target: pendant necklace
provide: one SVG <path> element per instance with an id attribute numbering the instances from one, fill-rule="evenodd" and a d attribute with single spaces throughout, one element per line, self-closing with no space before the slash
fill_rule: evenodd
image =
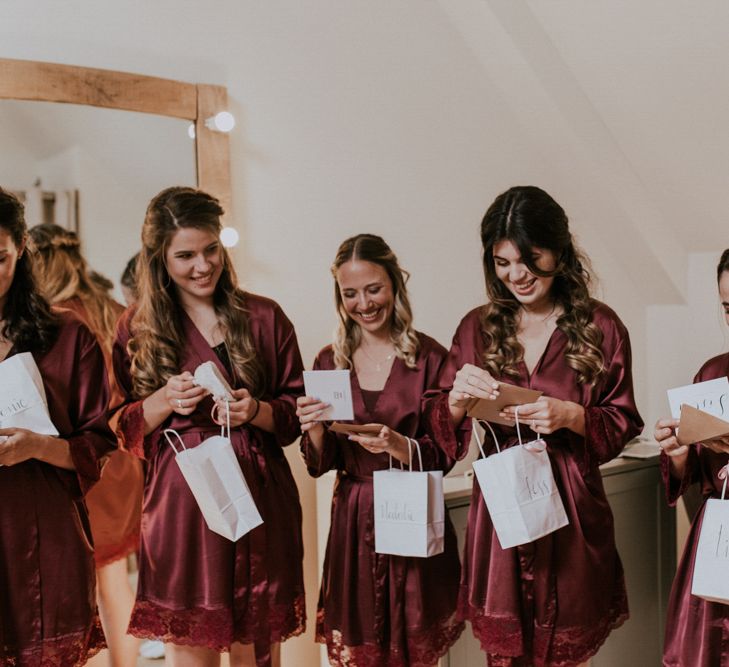
<path id="1" fill-rule="evenodd" d="M 381 372 L 383 364 L 385 364 L 393 359 L 395 355 L 396 351 L 394 350 L 381 361 L 375 359 L 365 350 L 364 346 L 360 345 L 360 348 L 365 356 L 373 363 L 374 363 L 376 372 Z"/>

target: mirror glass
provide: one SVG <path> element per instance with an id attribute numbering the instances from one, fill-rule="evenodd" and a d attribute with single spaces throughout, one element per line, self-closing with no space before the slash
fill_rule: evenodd
<path id="1" fill-rule="evenodd" d="M 87 106 L 32 101 L 0 100 L 0 186 L 24 196 L 29 227 L 42 222 L 55 222 L 78 232 L 85 255 L 91 267 L 114 282 L 116 299 L 121 300 L 118 282 L 126 262 L 140 247 L 140 230 L 147 204 L 156 193 L 169 185 L 196 185 L 195 143 L 188 133 L 190 121 L 148 114 Z"/>

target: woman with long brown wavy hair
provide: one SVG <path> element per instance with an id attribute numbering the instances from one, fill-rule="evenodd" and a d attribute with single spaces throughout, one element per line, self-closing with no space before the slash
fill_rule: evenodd
<path id="1" fill-rule="evenodd" d="M 142 231 L 142 248 L 138 264 L 139 303 L 123 315 L 113 350 L 115 374 L 127 397 L 116 427 L 126 449 L 147 460 L 138 590 L 129 630 L 135 636 L 166 641 L 166 660 L 173 665 L 218 665 L 220 652 L 229 651 L 232 667 L 279 665 L 278 648 L 281 641 L 303 631 L 305 620 L 302 557 L 301 510 L 296 486 L 283 450 L 300 435 L 294 405 L 302 389 L 302 363 L 293 327 L 275 301 L 240 290 L 230 257 L 220 242 L 222 208 L 216 199 L 201 191 L 182 186 L 164 190 L 149 203 Z M 193 371 L 204 362 L 212 362 L 234 391 L 229 407 L 232 446 L 264 523 L 234 543 L 209 530 L 161 432 L 167 428 L 177 431 L 188 449 L 221 432 L 211 416 L 213 402 L 207 391 L 193 383 Z"/>
<path id="2" fill-rule="evenodd" d="M 468 450 L 472 426 L 463 404 L 472 398 L 495 399 L 503 382 L 544 392 L 537 402 L 518 407 L 520 422 L 546 441 L 554 475 L 570 524 L 529 544 L 502 550 L 476 481 L 469 513 L 459 605 L 460 614 L 470 621 L 492 667 L 564 667 L 584 664 L 628 614 L 623 571 L 615 545 L 612 514 L 604 492 L 599 465 L 615 457 L 643 426 L 633 398 L 630 345 L 627 331 L 613 310 L 589 296 L 590 275 L 585 258 L 575 247 L 564 210 L 545 191 L 533 186 L 514 187 L 497 197 L 484 216 L 481 231 L 488 303 L 468 313 L 458 326 L 441 378 L 441 393 L 429 398 L 426 410 L 431 431 L 450 456 L 462 458 Z M 518 443 L 514 427 L 493 425 L 502 449 Z M 495 444 L 488 435 L 484 447 L 487 455 L 497 452 Z M 501 414 L 514 424 L 515 411 L 512 405 Z"/>
<path id="3" fill-rule="evenodd" d="M 415 330 L 406 287 L 407 273 L 400 268 L 397 257 L 381 237 L 363 233 L 342 242 L 332 267 L 339 324 L 334 343 L 321 350 L 314 363 L 315 370 L 347 369 L 351 370 L 355 422 L 383 424 L 377 436 L 343 436 L 327 430 L 320 420 L 325 406 L 315 397 L 299 397 L 298 412 L 304 433 L 301 446 L 309 472 L 317 477 L 331 470 L 337 470 L 337 484 L 333 504 L 317 620 L 317 640 L 327 645 L 330 664 L 342 667 L 432 667 L 459 637 L 464 625 L 455 616 L 460 569 L 455 533 L 446 513 L 444 552 L 428 558 L 406 557 L 375 553 L 374 535 L 373 471 L 388 469 L 391 456 L 405 462 L 409 460 L 408 439 L 417 438 L 425 470 L 450 470 L 455 462 L 425 435 L 420 420 L 421 394 L 435 386 L 446 350 L 432 338 Z"/>
<path id="4" fill-rule="evenodd" d="M 80 667 L 105 644 L 96 608 L 94 566 L 84 497 L 98 480 L 105 457 L 116 446 L 108 422 L 109 393 L 103 355 L 93 334 L 71 312 L 53 310 L 37 286 L 32 267 L 32 253 L 28 248 L 23 206 L 16 197 L 0 188 L 0 362 L 22 353 L 30 353 L 40 373 L 49 416 L 60 435 L 55 437 L 12 426 L 4 413 L 0 431 L 0 666 Z M 6 384 L 5 368 L 0 371 L 0 383 Z"/>
<path id="5" fill-rule="evenodd" d="M 109 456 L 101 481 L 85 496 L 94 544 L 94 555 L 97 571 L 97 597 L 102 623 L 109 648 L 109 663 L 114 667 L 134 667 L 140 642 L 126 632 L 135 596 L 127 576 L 126 557 L 138 549 L 140 531 L 143 476 L 141 461 L 127 452 L 118 449 Z M 95 335 L 104 353 L 112 389 L 112 406 L 121 402 L 121 393 L 114 383 L 111 368 L 111 350 L 118 318 L 125 309 L 110 297 L 104 288 L 96 284 L 81 253 L 80 242 L 76 234 L 55 224 L 43 224 L 32 227 L 29 233 L 36 256 L 34 267 L 37 280 L 50 303 L 73 311 Z M 104 656 L 94 659 L 101 665 Z"/>

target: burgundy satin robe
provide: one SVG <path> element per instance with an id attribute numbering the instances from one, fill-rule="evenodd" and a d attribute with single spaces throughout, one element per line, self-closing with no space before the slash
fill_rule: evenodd
<path id="1" fill-rule="evenodd" d="M 663 665 L 667 667 L 724 667 L 729 665 L 729 605 L 707 601 L 691 595 L 691 590 L 695 557 L 705 506 L 705 501 L 692 524 L 673 584 L 667 616 L 664 649 Z M 700 445 L 690 447 L 684 477 L 679 480 L 670 475 L 668 457 L 661 453 L 661 465 L 669 504 L 673 506 L 689 485 L 699 481 L 703 498 L 721 498 L 723 481 L 718 478 L 718 471 L 729 462 L 729 456 L 714 452 Z M 729 376 L 729 354 L 724 354 L 711 359 L 704 364 L 695 378 L 694 383 Z"/>
<path id="2" fill-rule="evenodd" d="M 614 458 L 643 425 L 634 403 L 629 336 L 615 312 L 596 301 L 593 320 L 603 333 L 602 351 L 607 369 L 594 388 L 579 384 L 565 357 L 567 337 L 557 328 L 530 376 L 523 361 L 518 365 L 518 377 L 506 376 L 495 379 L 543 391 L 545 395 L 578 403 L 585 408 L 585 438 L 563 429 L 545 437 L 555 477 L 570 524 L 532 543 L 504 550 L 500 545 L 479 487 L 474 479 L 464 554 L 459 613 L 471 621 L 474 633 L 488 656 L 489 667 L 511 666 L 560 667 L 577 664 L 593 656 L 611 631 L 629 617 L 622 566 L 615 546 L 613 520 L 598 466 Z M 482 367 L 483 344 L 479 308 L 470 312 L 459 325 L 441 375 L 441 393 L 427 397 L 425 408 L 430 431 L 449 456 L 463 458 L 468 451 L 472 421 L 467 417 L 456 431 L 452 426 L 447 397 L 457 370 L 467 363 Z M 502 448 L 518 443 L 514 428 L 493 424 Z M 489 434 L 483 446 L 487 455 L 497 451 Z M 526 439 L 536 437 L 528 428 L 521 429 Z"/>
<path id="3" fill-rule="evenodd" d="M 82 665 L 105 644 L 96 609 L 94 561 L 88 519 L 82 496 L 99 480 L 103 459 L 116 445 L 107 420 L 109 394 L 103 356 L 94 336 L 75 316 L 65 310 L 59 315 L 61 323 L 55 344 L 45 353 L 33 355 L 43 379 L 50 417 L 62 438 L 68 441 L 76 471 L 68 471 L 34 459 L 16 465 L 0 467 L 0 667 L 71 667 Z"/>
<path id="4" fill-rule="evenodd" d="M 142 495 L 144 479 L 141 461 L 133 455 L 120 449 L 116 449 L 110 455 L 104 467 L 101 479 L 85 497 L 93 537 L 95 562 L 97 569 L 139 550 Z M 114 381 L 110 352 L 102 347 L 110 383 L 112 406 L 119 405 L 123 400 L 123 394 Z M 57 305 L 70 310 L 88 325 L 88 315 L 81 299 L 73 298 Z M 118 317 L 125 309 L 119 304 L 115 304 Z"/>
<path id="5" fill-rule="evenodd" d="M 375 554 L 374 543 L 373 472 L 389 468 L 389 455 L 371 453 L 344 436 L 327 431 L 321 457 L 317 454 L 306 434 L 302 437 L 301 446 L 310 474 L 317 477 L 332 469 L 338 470 L 317 618 L 317 640 L 326 643 L 331 664 L 343 667 L 418 667 L 435 664 L 462 633 L 463 624 L 455 619 L 460 569 L 455 533 L 446 512 L 444 553 L 428 558 L 414 558 Z M 422 452 L 424 469 L 449 471 L 455 462 L 425 435 L 420 424 L 421 394 L 435 385 L 446 350 L 431 338 L 418 333 L 421 346 L 415 369 L 409 369 L 403 361 L 396 357 L 385 386 L 371 412 L 367 408 L 354 370 L 352 380 L 355 423 L 382 423 L 407 436 L 418 439 Z M 314 369 L 335 369 L 332 348 L 328 345 L 316 357 Z"/>
<path id="6" fill-rule="evenodd" d="M 131 400 L 130 361 L 126 353 L 131 309 L 122 318 L 113 352 L 115 376 L 130 400 L 123 409 L 116 429 L 125 449 L 147 460 L 148 468 L 145 482 L 138 591 L 129 630 L 134 636 L 225 651 L 235 642 L 255 645 L 257 665 L 270 665 L 269 645 L 303 632 L 305 625 L 301 515 L 298 491 L 282 448 L 298 438 L 300 430 L 294 403 L 303 390 L 301 358 L 293 326 L 278 305 L 269 299 L 246 293 L 252 339 L 264 367 L 267 389 L 260 399 L 272 404 L 275 434 L 246 425 L 231 429 L 231 439 L 244 475 L 264 523 L 234 543 L 208 529 L 198 507 L 174 459 L 174 452 L 162 435 L 163 429 L 176 429 L 188 449 L 221 432 L 211 418 L 212 399 L 208 396 L 189 417 L 175 414 L 145 438 L 142 402 Z M 205 361 L 212 361 L 234 389 L 235 385 L 226 368 L 189 318 L 181 311 L 185 347 L 181 352 L 180 372 L 191 371 Z"/>

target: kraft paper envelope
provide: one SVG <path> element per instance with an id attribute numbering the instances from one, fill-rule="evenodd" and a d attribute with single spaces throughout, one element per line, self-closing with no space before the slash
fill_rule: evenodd
<path id="1" fill-rule="evenodd" d="M 729 423 L 706 412 L 697 409 L 687 404 L 682 404 L 681 410 L 680 424 L 677 433 L 677 439 L 680 445 L 687 445 L 712 439 L 723 436 L 729 435 Z"/>
<path id="2" fill-rule="evenodd" d="M 513 426 L 513 422 L 506 420 L 499 416 L 499 412 L 507 406 L 522 405 L 535 402 L 544 392 L 499 382 L 499 395 L 495 400 L 474 398 L 464 403 L 468 416 L 493 423 Z"/>
<path id="3" fill-rule="evenodd" d="M 329 426 L 329 430 L 346 435 L 353 435 L 376 436 L 379 434 L 383 426 L 382 424 L 364 424 L 360 425 L 354 424 L 345 424 L 334 422 Z"/>

